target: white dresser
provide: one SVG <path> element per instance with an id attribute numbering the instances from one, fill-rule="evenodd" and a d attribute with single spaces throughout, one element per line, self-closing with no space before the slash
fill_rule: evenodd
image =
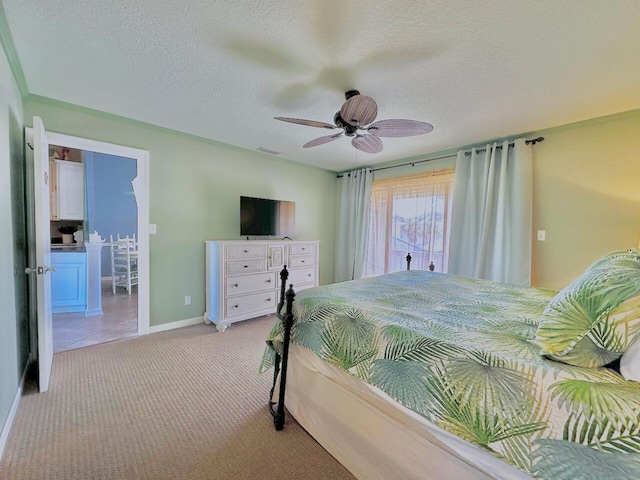
<path id="1" fill-rule="evenodd" d="M 286 284 L 292 283 L 296 291 L 318 286 L 319 241 L 206 241 L 206 302 L 205 323 L 215 323 L 218 331 L 224 331 L 229 324 L 251 318 L 274 313 L 279 299 L 280 278 L 279 274 L 285 264 L 290 273 Z"/>

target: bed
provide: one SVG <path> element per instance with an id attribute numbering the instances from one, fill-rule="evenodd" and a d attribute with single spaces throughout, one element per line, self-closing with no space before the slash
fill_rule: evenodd
<path id="1" fill-rule="evenodd" d="M 359 479 L 487 478 L 520 479 L 640 478 L 640 384 L 627 380 L 611 367 L 609 362 L 620 358 L 640 336 L 640 256 L 634 251 L 612 253 L 590 266 L 582 277 L 561 292 L 521 287 L 426 271 L 407 271 L 315 288 L 295 294 L 292 288 L 287 293 L 286 310 L 283 280 L 280 310 L 283 322 L 277 322 L 268 339 L 262 369 L 276 365 L 272 403 L 277 428 L 282 428 L 285 407 L 317 441 Z M 576 333 L 590 315 L 598 320 L 589 322 L 587 332 Z M 577 336 L 568 342 L 567 332 Z"/>

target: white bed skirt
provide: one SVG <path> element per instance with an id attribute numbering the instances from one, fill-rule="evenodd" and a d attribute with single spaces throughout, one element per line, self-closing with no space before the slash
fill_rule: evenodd
<path id="1" fill-rule="evenodd" d="M 468 442 L 445 431 L 393 400 L 380 390 L 323 361 L 312 352 L 294 343 L 290 348 L 285 406 L 301 425 L 333 456 L 359 480 L 421 479 L 514 479 L 531 480 L 530 476 Z"/>

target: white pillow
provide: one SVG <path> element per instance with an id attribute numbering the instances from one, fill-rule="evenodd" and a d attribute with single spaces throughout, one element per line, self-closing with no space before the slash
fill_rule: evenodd
<path id="1" fill-rule="evenodd" d="M 636 340 L 622 356 L 620 362 L 620 372 L 625 379 L 640 382 L 640 339 Z"/>

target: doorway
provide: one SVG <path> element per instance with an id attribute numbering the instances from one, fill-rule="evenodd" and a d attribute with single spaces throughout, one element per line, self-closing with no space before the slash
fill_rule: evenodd
<path id="1" fill-rule="evenodd" d="M 48 145 L 64 146 L 69 149 L 129 159 L 135 162 L 136 176 L 131 183 L 130 193 L 134 195 L 137 209 L 135 222 L 137 255 L 137 286 L 131 289 L 132 296 L 124 301 L 128 304 L 129 315 L 136 318 L 138 324 L 134 329 L 134 334 L 141 335 L 148 334 L 150 329 L 149 306 L 149 152 L 144 150 L 67 135 L 51 132 L 46 132 Z M 33 330 L 38 332 L 37 338 L 41 337 L 40 324 L 31 323 Z M 110 255 L 109 245 L 103 245 L 101 255 Z M 108 284 L 102 288 L 110 287 L 108 278 L 101 278 L 101 285 Z M 87 241 L 89 236 L 92 232 L 83 229 L 84 240 Z M 32 129 L 27 128 L 27 138 L 33 139 Z M 36 231 L 46 227 L 34 221 Z M 107 303 L 115 298 L 108 298 L 106 291 L 103 297 Z M 50 238 L 50 224 L 46 226 L 47 232 L 46 236 Z M 109 238 L 102 237 L 105 243 L 109 243 Z M 121 294 L 115 296 L 122 298 Z"/>
<path id="2" fill-rule="evenodd" d="M 137 163 L 135 159 L 51 144 L 49 148 L 51 204 L 51 262 L 55 269 L 52 274 L 52 315 L 54 353 L 136 336 L 138 332 L 138 257 L 137 198 L 132 183 L 137 176 Z M 97 232 L 105 242 L 101 247 L 84 243 L 92 232 Z M 91 291 L 99 293 L 100 303 L 89 306 L 87 298 Z M 92 269 L 99 271 L 91 275 Z"/>

